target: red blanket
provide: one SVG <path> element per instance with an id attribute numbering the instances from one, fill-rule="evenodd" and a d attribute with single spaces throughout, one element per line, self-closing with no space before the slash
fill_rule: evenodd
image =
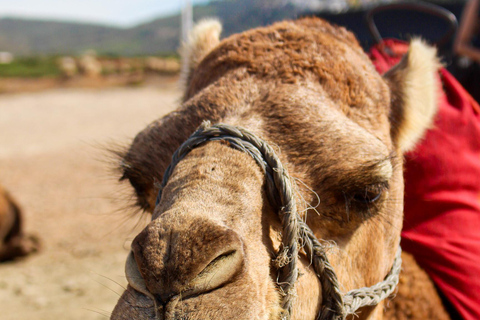
<path id="1" fill-rule="evenodd" d="M 439 109 L 434 125 L 414 151 L 406 154 L 405 173 L 405 209 L 404 226 L 402 234 L 402 248 L 414 255 L 418 263 L 429 275 L 446 297 L 465 320 L 480 320 L 480 107 L 446 69 L 440 69 L 440 75 L 444 91 L 439 98 Z M 407 44 L 394 40 L 386 40 L 383 45 L 391 49 L 391 54 L 387 55 L 380 45 L 371 49 L 371 58 L 380 73 L 384 72 L 394 65 L 408 49 Z"/>

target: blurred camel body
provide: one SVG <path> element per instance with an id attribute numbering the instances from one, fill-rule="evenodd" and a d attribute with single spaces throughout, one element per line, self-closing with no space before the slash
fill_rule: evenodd
<path id="1" fill-rule="evenodd" d="M 25 256 L 39 250 L 39 243 L 36 237 L 24 234 L 23 230 L 22 211 L 16 202 L 8 192 L 4 188 L 0 186 L 0 261 L 6 261 Z"/>

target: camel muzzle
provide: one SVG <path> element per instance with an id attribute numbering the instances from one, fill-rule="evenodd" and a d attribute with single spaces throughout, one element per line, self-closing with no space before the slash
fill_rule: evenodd
<path id="1" fill-rule="evenodd" d="M 372 286 L 353 290 L 343 294 L 334 269 L 329 263 L 324 246 L 315 236 L 310 228 L 298 215 L 293 191 L 289 176 L 287 172 L 273 150 L 268 144 L 245 129 L 224 124 L 211 125 L 205 121 L 176 151 L 172 156 L 172 160 L 163 177 L 156 204 L 160 202 L 162 191 L 165 186 L 177 163 L 182 160 L 189 151 L 209 141 L 227 140 L 231 147 L 248 153 L 257 163 L 265 174 L 267 194 L 272 205 L 278 210 L 278 214 L 282 223 L 282 245 L 274 260 L 274 264 L 278 271 L 277 285 L 282 293 L 282 307 L 285 311 L 282 315 L 282 319 L 290 319 L 295 293 L 295 284 L 298 277 L 298 265 L 299 249 L 301 246 L 311 261 L 322 287 L 322 304 L 317 319 L 324 320 L 334 320 L 345 319 L 347 315 L 354 314 L 359 308 L 367 306 L 374 306 L 387 297 L 394 291 L 398 282 L 401 265 L 401 248 L 399 248 L 391 269 L 384 280 Z M 210 286 L 215 287 L 233 276 L 235 272 L 241 268 L 243 259 L 240 240 L 233 235 L 225 242 L 230 244 L 220 251 L 210 254 L 202 269 L 195 275 L 199 278 L 216 273 L 221 273 L 217 278 L 213 277 Z M 144 263 L 138 260 L 140 247 L 135 248 L 135 240 L 133 245 L 135 257 L 131 254 L 128 259 L 126 269 L 131 285 L 138 291 L 158 300 L 159 295 L 161 301 L 170 297 L 176 297 L 171 288 L 168 293 L 164 292 L 156 295 L 151 293 L 164 289 L 147 288 L 144 283 L 134 280 L 141 273 L 138 269 L 138 263 L 141 270 Z M 197 294 L 206 289 L 200 285 L 196 288 L 193 284 L 193 294 Z M 195 276 L 190 283 L 195 283 Z M 210 231 L 215 231 L 215 226 Z"/>

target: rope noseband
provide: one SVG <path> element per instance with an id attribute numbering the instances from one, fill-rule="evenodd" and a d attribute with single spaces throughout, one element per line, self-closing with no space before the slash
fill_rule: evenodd
<path id="1" fill-rule="evenodd" d="M 268 144 L 245 129 L 224 124 L 219 124 L 211 126 L 209 122 L 203 122 L 201 126 L 176 150 L 172 157 L 172 161 L 165 172 L 157 199 L 157 206 L 161 198 L 162 192 L 177 163 L 183 159 L 192 149 L 210 141 L 224 140 L 229 142 L 230 146 L 247 153 L 254 158 L 266 176 L 267 194 L 272 205 L 278 209 L 280 219 L 282 223 L 282 245 L 275 260 L 278 271 L 277 284 L 283 294 L 282 307 L 285 311 L 282 316 L 282 320 L 289 320 L 292 311 L 295 290 L 294 286 L 298 276 L 298 266 L 299 246 L 303 248 L 310 260 L 322 287 L 322 305 L 316 320 L 344 320 L 348 314 L 354 314 L 360 307 L 376 305 L 391 294 L 398 283 L 398 279 L 401 267 L 400 246 L 397 252 L 392 268 L 384 280 L 370 287 L 366 287 L 350 291 L 342 295 L 335 271 L 328 261 L 324 245 L 317 239 L 310 228 L 300 217 L 297 212 L 292 185 L 288 174 L 273 150 Z"/>

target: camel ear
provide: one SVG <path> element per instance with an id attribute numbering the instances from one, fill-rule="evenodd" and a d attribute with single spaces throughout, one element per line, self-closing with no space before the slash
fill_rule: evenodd
<path id="1" fill-rule="evenodd" d="M 205 19 L 196 24 L 189 34 L 187 42 L 182 44 L 180 51 L 182 62 L 182 69 L 181 82 L 185 88 L 188 84 L 193 71 L 201 61 L 220 41 L 220 36 L 222 29 L 221 23 L 215 19 Z"/>
<path id="2" fill-rule="evenodd" d="M 432 126 L 435 115 L 437 111 L 437 101 L 439 86 L 437 79 L 438 69 L 441 67 L 436 54 L 436 49 L 427 45 L 419 39 L 415 39 L 411 41 L 408 53 L 404 56 L 400 63 L 386 73 L 384 77 L 389 84 L 392 92 L 392 97 L 390 118 L 392 129 L 392 136 L 402 152 L 412 150 L 415 145 L 423 137 L 426 130 Z"/>

